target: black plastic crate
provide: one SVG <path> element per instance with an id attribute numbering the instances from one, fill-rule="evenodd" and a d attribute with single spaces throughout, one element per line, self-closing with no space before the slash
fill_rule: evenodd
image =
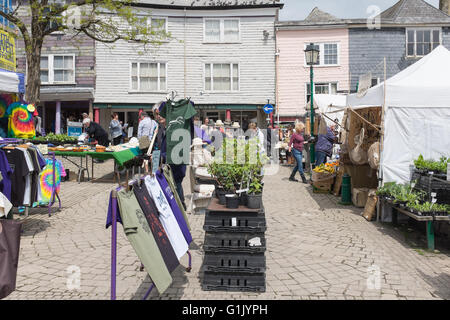
<path id="1" fill-rule="evenodd" d="M 204 230 L 208 232 L 243 232 L 250 233 L 261 232 L 265 232 L 267 228 L 264 210 L 259 213 L 243 212 L 218 212 L 206 211 L 205 216 Z"/>
<path id="2" fill-rule="evenodd" d="M 216 273 L 204 272 L 203 275 L 202 288 L 206 291 L 229 291 L 252 292 L 266 292 L 265 273 L 260 274 L 242 273 L 243 274 L 235 273 Z"/>
<path id="3" fill-rule="evenodd" d="M 450 192 L 450 182 L 448 182 L 444 179 L 433 179 L 432 176 L 426 175 L 421 175 L 417 173 L 413 173 L 412 181 L 417 181 L 415 187 L 415 188 L 426 191 L 431 187 L 431 189 L 438 190 L 446 190 Z"/>
<path id="4" fill-rule="evenodd" d="M 208 272 L 217 272 L 221 273 L 226 272 L 237 272 L 260 273 L 264 273 L 266 269 L 266 261 L 264 253 L 254 254 L 249 254 L 217 253 L 206 253 L 204 257 L 203 264 L 203 271 Z"/>
<path id="5" fill-rule="evenodd" d="M 266 241 L 264 233 L 212 233 L 206 232 L 203 248 L 205 252 L 226 253 L 247 253 L 249 254 L 262 253 L 266 251 Z M 248 241 L 254 238 L 259 238 L 262 246 L 250 246 Z"/>

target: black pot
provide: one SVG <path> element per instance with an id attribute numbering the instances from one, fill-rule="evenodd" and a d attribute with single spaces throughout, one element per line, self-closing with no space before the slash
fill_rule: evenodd
<path id="1" fill-rule="evenodd" d="M 215 191 L 216 189 L 216 192 L 215 193 L 217 198 L 220 199 L 220 195 L 224 195 L 225 193 L 224 189 L 219 187 L 216 187 Z"/>
<path id="2" fill-rule="evenodd" d="M 237 209 L 239 206 L 239 201 L 240 201 L 238 196 L 234 194 L 232 195 L 229 194 L 225 196 L 226 200 L 226 207 L 230 209 Z"/>
<path id="3" fill-rule="evenodd" d="M 247 207 L 251 209 L 260 209 L 262 205 L 262 194 L 255 195 L 249 194 L 247 196 Z"/>
<path id="4" fill-rule="evenodd" d="M 221 205 L 226 205 L 226 199 L 225 195 L 226 195 L 224 191 L 223 193 L 219 193 L 218 196 L 220 206 Z"/>
<path id="5" fill-rule="evenodd" d="M 245 206 L 247 206 L 248 200 L 247 195 L 248 194 L 244 192 L 243 194 L 242 192 L 239 198 L 240 198 L 240 205 Z"/>

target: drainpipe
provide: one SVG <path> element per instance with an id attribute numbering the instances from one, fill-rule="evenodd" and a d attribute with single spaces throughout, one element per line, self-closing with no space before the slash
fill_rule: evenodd
<path id="1" fill-rule="evenodd" d="M 187 61 L 186 54 L 187 49 L 186 42 L 186 34 L 187 16 L 187 11 L 185 6 L 184 9 L 184 98 L 186 98 L 186 94 L 187 90 L 186 91 L 187 75 Z"/>

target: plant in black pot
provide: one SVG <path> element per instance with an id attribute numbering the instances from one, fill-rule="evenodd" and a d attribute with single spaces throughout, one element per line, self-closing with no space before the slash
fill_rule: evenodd
<path id="1" fill-rule="evenodd" d="M 251 209 L 258 209 L 262 207 L 262 194 L 263 186 L 262 182 L 259 177 L 254 177 L 251 182 L 249 187 L 249 191 L 247 197 L 247 207 Z"/>

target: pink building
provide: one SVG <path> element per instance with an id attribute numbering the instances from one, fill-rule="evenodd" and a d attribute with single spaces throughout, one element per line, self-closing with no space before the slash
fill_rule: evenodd
<path id="1" fill-rule="evenodd" d="M 344 21 L 334 17 L 315 8 L 305 20 L 301 21 L 278 22 L 276 28 L 277 36 L 277 103 L 280 122 L 296 120 L 307 112 L 305 108 L 310 98 L 310 68 L 306 65 L 304 49 L 310 43 L 320 46 L 320 64 L 314 67 L 314 94 L 325 94 L 348 93 L 350 89 L 349 72 L 349 33 Z"/>

